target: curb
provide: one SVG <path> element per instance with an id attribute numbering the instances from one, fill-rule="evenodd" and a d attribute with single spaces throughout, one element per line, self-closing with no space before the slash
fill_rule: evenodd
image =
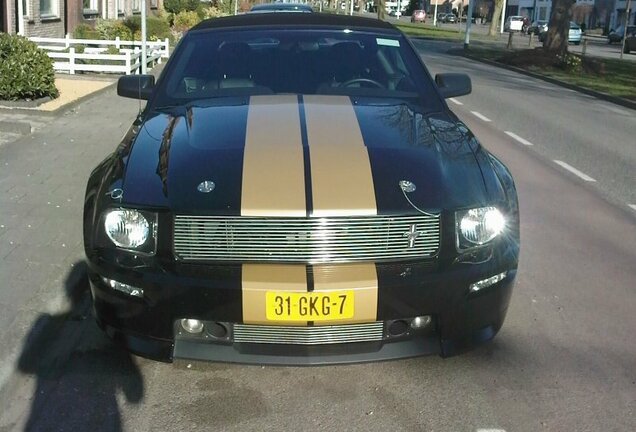
<path id="1" fill-rule="evenodd" d="M 6 107 L 11 109 L 20 108 L 36 108 L 42 104 L 53 100 L 48 96 L 40 98 L 33 100 L 19 100 L 15 101 L 5 100 L 0 100 L 0 107 Z"/>
<path id="2" fill-rule="evenodd" d="M 504 69 L 522 74 L 548 82 L 556 85 L 583 93 L 593 97 L 613 103 L 628 108 L 636 110 L 636 101 L 633 101 L 585 88 L 556 79 L 525 70 L 525 69 L 503 64 L 495 61 L 479 58 L 456 49 L 448 50 L 449 54 L 457 55 L 486 64 Z"/>
<path id="3" fill-rule="evenodd" d="M 115 81 L 105 87 L 80 97 L 67 103 L 52 111 L 46 111 L 34 109 L 17 108 L 12 108 L 4 106 L 0 106 L 0 113 L 9 113 L 28 114 L 42 116 L 55 116 L 60 114 L 75 107 L 86 100 L 99 95 L 107 91 L 116 85 L 118 81 Z"/>

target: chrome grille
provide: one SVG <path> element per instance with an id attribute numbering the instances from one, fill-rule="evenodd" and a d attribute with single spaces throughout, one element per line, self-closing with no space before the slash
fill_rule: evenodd
<path id="1" fill-rule="evenodd" d="M 383 322 L 375 322 L 374 323 L 345 325 L 303 327 L 234 324 L 234 342 L 272 344 L 309 345 L 316 345 L 358 342 L 381 341 L 383 336 Z"/>
<path id="2" fill-rule="evenodd" d="M 399 217 L 375 216 L 363 217 L 294 218 L 238 217 L 194 216 L 176 216 L 174 228 L 174 250 L 177 257 L 184 260 L 257 262 L 287 262 L 316 263 L 410 259 L 432 257 L 438 252 L 440 240 L 440 216 L 419 215 Z M 411 245 L 409 235 L 414 230 L 418 234 Z"/>

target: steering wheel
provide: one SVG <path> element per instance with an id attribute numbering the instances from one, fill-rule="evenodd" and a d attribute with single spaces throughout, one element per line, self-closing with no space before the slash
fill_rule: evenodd
<path id="1" fill-rule="evenodd" d="M 373 86 L 380 88 L 384 88 L 384 86 L 380 83 L 379 82 L 372 79 L 364 78 L 355 78 L 344 82 L 339 85 L 339 87 L 348 87 L 354 84 L 363 84 L 363 83 L 375 85 Z"/>

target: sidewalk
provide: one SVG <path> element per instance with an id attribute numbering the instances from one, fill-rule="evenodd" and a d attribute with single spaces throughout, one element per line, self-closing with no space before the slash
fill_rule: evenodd
<path id="1" fill-rule="evenodd" d="M 102 90 L 116 82 L 117 77 L 84 77 L 56 76 L 55 83 L 60 93 L 59 97 L 36 107 L 21 107 L 16 104 L 0 104 L 0 145 L 14 141 L 22 135 L 27 135 L 41 128 L 52 120 L 51 116 L 71 108 L 80 101 Z"/>
<path id="2" fill-rule="evenodd" d="M 84 190 L 89 173 L 104 157 L 114 150 L 139 109 L 139 101 L 118 97 L 113 86 L 101 93 L 82 102 L 64 113 L 46 116 L 28 116 L 28 121 L 45 118 L 45 127 L 35 128 L 34 132 L 0 146 L 0 276 L 0 347 L 0 407 L 4 400 L 6 382 L 16 379 L 15 362 L 24 342 L 24 338 L 38 316 L 43 313 L 56 313 L 65 307 L 64 281 L 75 265 L 84 259 L 82 243 L 82 221 Z"/>

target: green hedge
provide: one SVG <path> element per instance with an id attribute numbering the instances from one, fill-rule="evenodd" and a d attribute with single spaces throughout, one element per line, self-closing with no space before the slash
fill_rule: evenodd
<path id="1" fill-rule="evenodd" d="M 99 39 L 108 40 L 115 40 L 117 36 L 121 40 L 132 41 L 133 33 L 130 28 L 125 25 L 123 21 L 119 20 L 104 20 L 97 23 L 96 28 L 100 35 Z"/>
<path id="2" fill-rule="evenodd" d="M 172 35 L 168 21 L 159 17 L 148 16 L 146 22 L 146 32 L 148 40 L 163 40 L 166 38 L 171 39 Z M 130 29 L 133 35 L 135 35 L 135 40 L 140 40 L 141 20 L 141 16 L 132 16 L 124 20 L 124 25 Z"/>
<path id="3" fill-rule="evenodd" d="M 13 100 L 36 99 L 44 97 L 56 98 L 60 94 L 55 86 L 55 79 L 53 63 L 44 50 L 39 49 L 36 44 L 20 36 L 0 33 L 0 100 Z"/>
<path id="4" fill-rule="evenodd" d="M 78 39 L 88 39 L 95 40 L 100 39 L 100 33 L 88 24 L 79 24 L 76 28 L 73 33 L 73 38 Z"/>
<path id="5" fill-rule="evenodd" d="M 168 12 L 175 14 L 185 11 L 196 11 L 201 5 L 199 0 L 164 0 L 164 9 Z"/>

